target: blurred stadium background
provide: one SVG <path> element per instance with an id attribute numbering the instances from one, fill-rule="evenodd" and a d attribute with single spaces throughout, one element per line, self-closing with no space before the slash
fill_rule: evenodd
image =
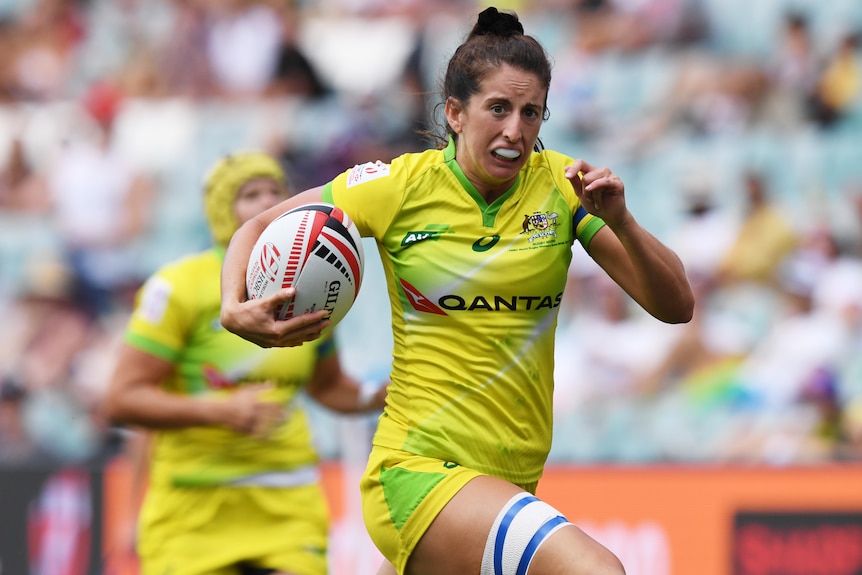
<path id="1" fill-rule="evenodd" d="M 857 0 L 527 0 L 496 3 L 515 10 L 556 62 L 543 144 L 614 169 L 624 181 L 635 217 L 682 255 L 699 295 L 697 316 L 689 326 L 663 326 L 641 315 L 577 251 L 560 320 L 555 441 L 543 495 L 621 555 L 631 575 L 850 575 L 862 573 L 862 236 L 862 3 Z M 220 155 L 254 147 L 279 155 L 297 189 L 321 183 L 356 163 L 384 159 L 429 145 L 415 133 L 436 115 L 433 94 L 443 65 L 485 3 L 447 0 L 0 0 L 0 339 L 0 563 L 7 573 L 134 574 L 132 473 L 123 452 L 129 433 L 99 420 L 98 407 L 134 288 L 159 265 L 209 244 L 200 198 L 202 174 Z M 336 417 L 311 405 L 335 515 L 332 561 L 334 575 L 374 573 L 378 557 L 367 541 L 357 511 L 356 474 L 362 466 L 375 419 Z M 360 378 L 385 378 L 391 336 L 380 268 L 372 256 L 365 285 L 339 336 L 347 368 Z"/>

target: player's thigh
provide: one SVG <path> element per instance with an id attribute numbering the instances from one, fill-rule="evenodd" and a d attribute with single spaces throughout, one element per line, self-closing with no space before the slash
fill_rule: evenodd
<path id="1" fill-rule="evenodd" d="M 514 575 L 519 562 L 526 557 L 530 575 L 624 575 L 622 564 L 610 551 L 563 518 L 551 507 L 533 497 L 511 483 L 493 477 L 481 476 L 472 480 L 457 493 L 435 519 L 415 548 L 407 564 L 406 575 L 432 575 L 442 573 Z M 531 542 L 521 546 L 529 549 L 534 541 L 536 549 L 532 556 L 529 551 L 518 552 L 513 562 L 510 557 L 495 569 L 492 562 L 486 561 L 485 572 L 481 571 L 486 547 L 493 551 L 496 545 L 501 549 L 511 541 Z M 542 510 L 545 516 L 538 516 L 538 522 L 517 518 L 519 505 L 512 506 L 513 498 L 520 497 Z M 555 520 L 557 526 L 548 530 Z"/>
<path id="2" fill-rule="evenodd" d="M 486 542 L 492 526 L 498 514 L 508 501 L 523 490 L 510 482 L 487 476 L 480 476 L 473 479 L 460 490 L 439 513 L 419 541 L 409 559 L 406 571 L 407 575 L 432 575 L 443 573 L 479 574 Z"/>

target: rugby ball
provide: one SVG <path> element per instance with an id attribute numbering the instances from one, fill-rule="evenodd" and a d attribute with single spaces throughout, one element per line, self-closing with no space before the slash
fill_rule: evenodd
<path id="1" fill-rule="evenodd" d="M 315 203 L 301 206 L 288 211 L 274 220 L 263 230 L 251 252 L 246 273 L 246 286 L 249 299 L 266 298 L 286 287 L 295 287 L 296 293 L 294 299 L 279 307 L 275 315 L 280 319 L 286 319 L 324 309 L 330 310 L 331 325 L 338 323 L 351 308 L 359 292 L 364 268 L 364 254 L 360 235 L 354 223 L 341 209 L 327 203 Z"/>

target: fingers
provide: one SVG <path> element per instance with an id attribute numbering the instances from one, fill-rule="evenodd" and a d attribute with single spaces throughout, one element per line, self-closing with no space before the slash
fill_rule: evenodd
<path id="1" fill-rule="evenodd" d="M 576 193 L 579 197 L 582 195 L 584 186 L 582 178 L 583 178 L 583 171 L 577 166 L 584 163 L 579 161 L 565 168 L 565 177 L 570 180 Z"/>
<path id="2" fill-rule="evenodd" d="M 280 321 L 276 317 L 276 310 L 295 295 L 294 288 L 287 288 L 270 297 L 260 300 L 249 300 L 228 309 L 222 308 L 222 325 L 233 333 L 264 348 L 279 347 L 294 347 L 319 338 L 323 332 L 331 323 L 328 319 L 330 311 L 322 310 Z"/>
<path id="3" fill-rule="evenodd" d="M 593 205 L 597 211 L 601 211 L 604 206 L 604 201 L 606 194 L 616 192 L 616 185 L 619 180 L 612 174 L 608 174 L 588 181 L 585 175 L 584 182 L 584 189 L 583 194 Z"/>
<path id="4" fill-rule="evenodd" d="M 272 333 L 264 337 L 267 341 L 263 347 L 292 347 L 301 345 L 306 342 L 312 341 L 321 337 L 322 333 L 331 323 L 328 318 L 331 313 L 327 310 L 321 310 L 311 313 L 305 314 L 286 320 L 274 320 Z"/>
<path id="5" fill-rule="evenodd" d="M 256 404 L 255 415 L 252 421 L 248 434 L 257 438 L 264 439 L 268 437 L 279 427 L 285 422 L 285 412 L 281 404 L 264 402 Z"/>
<path id="6" fill-rule="evenodd" d="M 265 383 L 247 384 L 238 389 L 231 400 L 233 404 L 233 420 L 227 424 L 237 432 L 263 439 L 269 437 L 273 431 L 283 424 L 286 418 L 286 412 L 283 403 L 265 398 L 265 395 L 275 387 L 270 381 Z"/>
<path id="7" fill-rule="evenodd" d="M 587 174 L 594 171 L 595 167 L 583 160 L 579 159 L 573 162 L 567 169 L 571 170 L 572 175 L 576 174 L 580 172 L 582 175 Z"/>
<path id="8" fill-rule="evenodd" d="M 267 306 L 274 314 L 280 306 L 288 302 L 295 296 L 296 291 L 294 287 L 287 287 L 266 298 L 263 300 L 267 305 Z"/>
<path id="9" fill-rule="evenodd" d="M 624 188 L 622 180 L 607 167 L 597 168 L 582 160 L 577 160 L 570 165 L 566 167 L 566 176 L 571 182 L 576 194 L 584 207 L 592 213 L 601 212 L 604 207 L 606 196 L 617 196 L 623 194 Z"/>

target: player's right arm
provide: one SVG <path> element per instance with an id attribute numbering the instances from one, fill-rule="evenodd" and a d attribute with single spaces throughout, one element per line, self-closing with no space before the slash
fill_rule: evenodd
<path id="1" fill-rule="evenodd" d="M 286 320 L 277 320 L 275 312 L 279 305 L 291 299 L 295 292 L 294 288 L 287 288 L 267 299 L 248 300 L 245 280 L 248 260 L 255 243 L 265 227 L 283 213 L 298 206 L 322 201 L 322 187 L 317 187 L 293 196 L 265 211 L 243 224 L 234 235 L 228 247 L 222 267 L 221 286 L 221 323 L 228 330 L 262 347 L 293 347 L 319 338 L 322 330 L 329 325 L 328 311 L 323 310 Z"/>
<path id="2" fill-rule="evenodd" d="M 193 396 L 169 392 L 161 387 L 161 383 L 171 376 L 175 368 L 173 363 L 141 350 L 127 343 L 122 343 L 115 372 L 111 380 L 102 406 L 105 417 L 110 421 L 151 429 L 181 428 L 203 426 L 217 426 L 252 435 L 265 435 L 284 420 L 284 410 L 281 404 L 265 401 L 262 395 L 273 386 L 266 384 L 245 385 L 227 397 Z"/>

